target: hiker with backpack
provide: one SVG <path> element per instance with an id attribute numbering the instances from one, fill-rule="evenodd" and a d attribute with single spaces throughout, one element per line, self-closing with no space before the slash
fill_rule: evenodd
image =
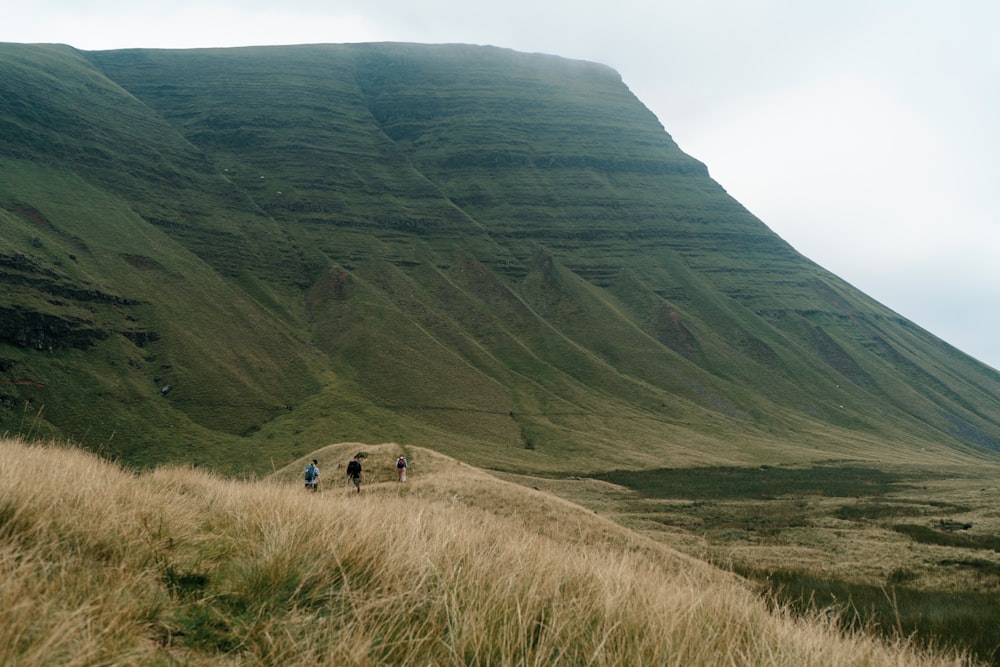
<path id="1" fill-rule="evenodd" d="M 406 482 L 406 475 L 408 464 L 405 456 L 401 455 L 397 459 L 396 466 L 397 474 L 397 478 L 399 482 Z"/>
<path id="2" fill-rule="evenodd" d="M 360 493 L 362 477 L 362 467 L 360 461 L 360 455 L 355 455 L 351 461 L 347 464 L 347 476 L 350 483 L 354 485 L 358 493 Z"/>
<path id="3" fill-rule="evenodd" d="M 320 473 L 317 460 L 313 459 L 311 463 L 306 467 L 304 477 L 306 490 L 310 490 L 313 492 L 318 492 L 319 475 Z"/>

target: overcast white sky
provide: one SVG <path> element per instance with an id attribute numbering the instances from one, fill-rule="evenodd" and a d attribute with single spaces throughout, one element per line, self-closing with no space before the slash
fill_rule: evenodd
<path id="1" fill-rule="evenodd" d="M 995 0 L 840 0 L 836 3 L 813 0 L 481 0 L 212 0 L 35 0 L 10 3 L 0 20 L 0 42 L 62 42 L 86 50 L 138 47 L 185 47 L 377 41 L 448 42 L 486 44 L 602 62 L 618 70 L 629 87 L 658 117 L 683 150 L 706 163 L 713 177 L 771 228 L 807 256 L 906 317 L 995 368 L 1000 365 L 1000 139 L 1000 3 Z"/>

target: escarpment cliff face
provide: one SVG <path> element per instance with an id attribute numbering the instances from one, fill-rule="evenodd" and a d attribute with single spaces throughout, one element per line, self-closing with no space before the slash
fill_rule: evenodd
<path id="1" fill-rule="evenodd" d="M 609 454 L 628 467 L 658 462 L 752 462 L 855 454 L 888 458 L 902 451 L 973 457 L 1000 448 L 1000 377 L 802 257 L 723 191 L 700 162 L 684 153 L 612 69 L 596 64 L 485 47 L 357 44 L 228 49 L 79 52 L 68 47 L 0 45 L 0 133 L 0 279 L 6 286 L 0 339 L 7 421 L 44 403 L 43 428 L 142 462 L 177 459 L 254 468 L 334 440 L 394 440 L 432 446 L 486 466 L 546 470 L 597 468 Z"/>

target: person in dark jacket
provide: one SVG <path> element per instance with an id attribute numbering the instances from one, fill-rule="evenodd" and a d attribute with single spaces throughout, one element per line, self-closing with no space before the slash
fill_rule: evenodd
<path id="1" fill-rule="evenodd" d="M 350 483 L 354 485 L 358 493 L 360 493 L 362 478 L 362 468 L 359 455 L 355 455 L 351 461 L 347 464 L 347 476 Z"/>

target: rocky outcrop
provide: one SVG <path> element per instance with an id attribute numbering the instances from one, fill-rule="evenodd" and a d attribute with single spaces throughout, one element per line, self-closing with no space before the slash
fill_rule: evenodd
<path id="1" fill-rule="evenodd" d="M 55 350 L 71 348 L 85 349 L 108 337 L 111 332 L 95 327 L 92 322 L 76 318 L 67 318 L 22 309 L 0 308 L 0 341 L 19 347 L 40 350 Z"/>

